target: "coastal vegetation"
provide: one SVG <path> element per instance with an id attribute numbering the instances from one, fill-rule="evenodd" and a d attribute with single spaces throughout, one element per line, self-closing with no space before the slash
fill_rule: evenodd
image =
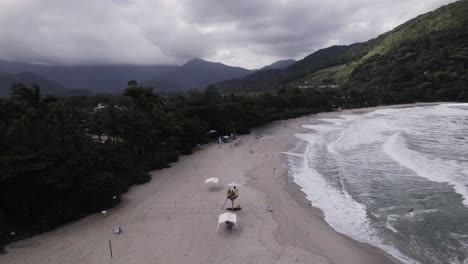
<path id="1" fill-rule="evenodd" d="M 59 98 L 42 95 L 39 85 L 27 86 L 23 84 L 13 85 L 11 98 L 0 100 L 0 217 L 3 240 L 14 239 L 10 232 L 17 234 L 42 232 L 64 223 L 115 205 L 119 202 L 121 194 L 127 191 L 131 185 L 150 181 L 149 171 L 168 167 L 170 163 L 178 160 L 179 155 L 190 154 L 194 148 L 211 140 L 209 130 L 216 130 L 218 135 L 249 133 L 249 129 L 272 121 L 332 109 L 333 95 L 313 90 L 303 91 L 297 89 L 254 95 L 220 94 L 214 85 L 207 87 L 204 92 L 192 91 L 183 95 L 163 97 L 155 93 L 149 88 L 130 80 L 122 95 L 94 97 L 79 97 Z"/>

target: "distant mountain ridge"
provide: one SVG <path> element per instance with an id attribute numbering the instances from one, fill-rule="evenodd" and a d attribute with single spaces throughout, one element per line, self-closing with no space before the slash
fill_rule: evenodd
<path id="1" fill-rule="evenodd" d="M 151 65 L 147 66 L 131 65 L 92 65 L 70 66 L 44 65 L 25 62 L 20 62 L 0 61 L 0 73 L 11 74 L 17 74 L 23 72 L 30 72 L 57 83 L 66 88 L 71 89 L 78 89 L 89 90 L 98 93 L 116 93 L 120 92 L 127 87 L 128 80 L 136 80 L 140 82 L 163 75 L 169 71 L 174 69 L 179 66 L 165 65 Z"/>
<path id="2" fill-rule="evenodd" d="M 42 94 L 51 95 L 65 95 L 71 93 L 72 91 L 65 88 L 58 84 L 40 76 L 33 73 L 27 72 L 23 72 L 16 74 L 0 74 L 0 97 L 5 97 L 11 95 L 11 88 L 13 84 L 19 83 L 23 83 L 27 85 L 30 85 L 34 83 L 40 85 Z"/>
<path id="3" fill-rule="evenodd" d="M 181 66 L 163 65 L 137 66 L 139 65 L 111 65 L 77 66 L 52 66 L 22 62 L 0 61 L 0 73 L 9 74 L 19 74 L 25 72 L 29 72 L 35 74 L 36 78 L 40 77 L 68 89 L 75 90 L 89 90 L 95 93 L 119 93 L 126 88 L 129 80 L 135 80 L 140 83 L 153 87 L 157 91 L 162 91 L 171 93 L 178 92 L 183 92 L 192 89 L 203 89 L 210 84 L 225 80 L 245 77 L 253 71 L 238 67 L 234 67 L 214 62 L 205 61 L 201 59 L 194 59 Z M 30 79 L 25 79 L 26 84 Z M 40 83 L 46 83 L 42 79 Z M 16 80 L 21 81 L 17 77 Z"/>
<path id="4" fill-rule="evenodd" d="M 151 80 L 145 81 L 145 84 L 153 87 L 156 91 L 175 92 L 183 92 L 192 89 L 202 89 L 211 84 L 225 80 L 240 78 L 242 78 L 252 73 L 252 71 L 239 67 L 230 66 L 217 62 L 211 62 L 196 58 L 191 60 L 185 64 L 170 71 L 166 74 L 157 78 Z"/>

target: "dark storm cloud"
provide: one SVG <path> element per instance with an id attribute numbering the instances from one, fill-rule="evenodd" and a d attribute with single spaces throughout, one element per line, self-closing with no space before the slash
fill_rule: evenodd
<path id="1" fill-rule="evenodd" d="M 198 57 L 246 67 L 259 67 L 278 59 L 289 58 L 300 58 L 318 49 L 335 44 L 347 44 L 372 38 L 419 14 L 432 10 L 453 0 L 426 0 L 416 1 L 394 0 L 327 0 L 304 1 L 292 0 L 244 0 L 230 1 L 208 0 L 154 0 L 86 0 L 74 1 L 52 0 L 0 0 L 0 59 L 33 61 L 45 63 L 76 64 L 147 64 L 182 63 L 191 58 Z"/>

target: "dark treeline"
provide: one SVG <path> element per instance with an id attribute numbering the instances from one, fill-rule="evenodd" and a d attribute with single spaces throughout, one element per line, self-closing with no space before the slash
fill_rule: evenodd
<path id="1" fill-rule="evenodd" d="M 161 96 L 131 80 L 127 89 L 119 96 L 57 98 L 41 95 L 38 85 L 29 87 L 22 84 L 13 85 L 11 98 L 0 100 L 0 231 L 4 240 L 12 239 L 9 233 L 43 232 L 63 223 L 112 206 L 119 202 L 120 196 L 132 185 L 150 181 L 149 171 L 167 167 L 170 163 L 178 160 L 179 155 L 190 154 L 196 145 L 206 143 L 210 140 L 208 131 L 217 130 L 220 136 L 234 132 L 239 134 L 248 133 L 250 128 L 268 123 L 274 120 L 294 117 L 305 114 L 329 110 L 341 96 L 335 92 L 303 91 L 296 89 L 253 95 L 220 94 L 214 86 L 210 86 L 203 92 L 192 91 L 186 94 L 167 97 Z M 98 103 L 105 103 L 97 108 Z"/>

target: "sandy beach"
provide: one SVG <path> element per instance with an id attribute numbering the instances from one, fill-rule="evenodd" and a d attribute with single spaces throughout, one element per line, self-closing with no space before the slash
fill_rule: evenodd
<path id="1" fill-rule="evenodd" d="M 295 141 L 295 133 L 302 131 L 301 124 L 318 122 L 319 117 L 331 117 L 338 113 L 325 113 L 284 121 L 278 121 L 262 128 L 256 129 L 249 135 L 241 136 L 243 142 L 238 146 L 210 144 L 190 155 L 183 157 L 170 168 L 152 172 L 152 180 L 146 184 L 132 187 L 128 193 L 124 194 L 120 205 L 109 210 L 108 216 L 95 214 L 47 233 L 8 245 L 6 255 L 0 255 L 0 263 L 16 264 L 109 263 L 135 264 L 156 263 L 335 263 L 358 264 L 395 263 L 384 251 L 356 241 L 336 232 L 324 221 L 320 210 L 310 206 L 304 195 L 288 175 L 281 158 L 288 145 Z M 244 208 L 237 213 L 240 230 L 236 232 L 225 232 L 223 227 L 216 233 L 218 215 L 226 211 L 222 207 L 226 196 L 227 184 L 234 181 L 240 183 L 240 196 L 235 202 Z M 203 181 L 210 177 L 220 178 L 220 189 L 209 190 Z M 121 235 L 113 235 L 113 226 L 119 224 L 124 229 Z M 344 111 L 339 113 L 351 112 L 355 113 L 371 111 L 366 109 Z M 112 244 L 113 258 L 109 255 L 109 240 Z M 266 211 L 268 203 L 272 206 L 273 212 Z M 259 138 L 254 137 L 256 133 L 262 134 Z"/>

